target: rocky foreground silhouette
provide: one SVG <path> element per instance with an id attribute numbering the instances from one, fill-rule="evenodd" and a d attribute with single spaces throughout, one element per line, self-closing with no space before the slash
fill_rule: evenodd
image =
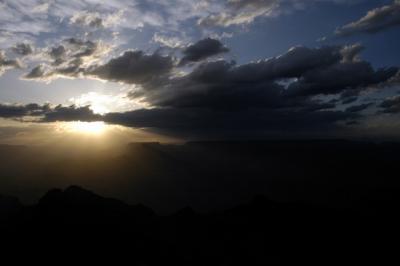
<path id="1" fill-rule="evenodd" d="M 0 222 L 4 255 L 15 251 L 19 256 L 13 258 L 32 260 L 32 253 L 44 259 L 53 256 L 62 261 L 83 256 L 92 264 L 96 262 L 110 262 L 115 265 L 124 262 L 134 263 L 134 265 L 254 265 L 313 263 L 322 264 L 338 264 L 385 263 L 396 260 L 399 225 L 397 202 L 390 201 L 378 202 L 366 202 L 369 208 L 349 209 L 339 209 L 309 205 L 297 202 L 285 203 L 274 202 L 263 196 L 257 196 L 251 202 L 230 209 L 205 213 L 198 213 L 189 206 L 170 215 L 160 216 L 144 205 L 130 205 L 115 199 L 101 197 L 92 192 L 76 186 L 72 186 L 64 190 L 53 189 L 43 196 L 36 205 L 24 206 L 16 198 L 0 196 Z"/>

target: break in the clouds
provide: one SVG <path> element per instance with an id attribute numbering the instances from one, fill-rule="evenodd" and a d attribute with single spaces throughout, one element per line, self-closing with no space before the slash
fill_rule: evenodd
<path id="1" fill-rule="evenodd" d="M 368 33 L 370 34 L 378 32 L 394 27 L 400 27 L 400 0 L 394 0 L 393 4 L 383 6 L 371 10 L 363 17 L 358 20 L 345 25 L 337 29 L 336 32 L 337 35 L 346 36 L 361 33 Z"/>

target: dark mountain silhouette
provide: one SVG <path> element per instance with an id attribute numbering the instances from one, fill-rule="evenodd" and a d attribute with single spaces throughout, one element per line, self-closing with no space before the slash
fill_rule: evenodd
<path id="1" fill-rule="evenodd" d="M 279 141 L 223 141 L 191 142 L 180 145 L 168 145 L 157 143 L 132 143 L 119 153 L 95 152 L 78 153 L 49 150 L 39 147 L 0 146 L 0 182 L 1 194 L 17 196 L 21 201 L 14 197 L 0 197 L 0 232 L 3 257 L 11 254 L 13 260 L 22 259 L 32 263 L 33 258 L 49 259 L 52 264 L 69 259 L 74 263 L 88 263 L 150 265 L 207 265 L 334 264 L 391 264 L 398 261 L 400 188 L 397 174 L 400 163 L 400 145 L 396 143 L 375 143 L 339 140 L 283 140 Z M 53 187 L 61 187 L 66 189 L 48 189 Z"/>
<path id="2" fill-rule="evenodd" d="M 382 196 L 396 198 L 400 185 L 397 176 L 393 174 L 398 171 L 400 147 L 399 143 L 376 143 L 339 140 L 283 140 L 279 141 L 225 141 L 191 142 L 180 145 L 153 143 L 132 143 L 118 153 L 91 151 L 79 154 L 74 151 L 56 150 L 51 147 L 28 147 L 0 146 L 0 157 L 3 161 L 0 165 L 0 194 L 17 196 L 24 203 L 34 203 L 52 187 L 66 187 L 73 184 L 89 188 L 109 197 L 119 198 L 128 203 L 142 202 L 159 213 L 167 214 L 187 206 L 203 212 L 228 208 L 248 202 L 257 194 L 267 195 L 275 201 L 303 201 L 308 203 L 329 205 L 333 207 L 355 207 L 369 198 Z"/>
<path id="3" fill-rule="evenodd" d="M 114 263 L 121 263 L 125 260 L 140 265 L 158 265 L 163 264 L 186 265 L 258 265 L 303 263 L 316 264 L 341 264 L 384 263 L 397 258 L 397 252 L 392 251 L 396 244 L 388 241 L 398 237 L 398 207 L 389 209 L 387 203 L 391 202 L 390 206 L 396 206 L 393 202 L 381 198 L 371 209 L 376 211 L 367 213 L 353 208 L 343 209 L 312 205 L 301 202 L 275 202 L 261 195 L 248 202 L 229 209 L 200 214 L 188 206 L 170 215 L 157 215 L 151 209 L 141 205 L 130 205 L 115 199 L 103 197 L 74 185 L 64 190 L 58 189 L 49 190 L 35 205 L 23 206 L 13 197 L 0 197 L 1 229 L 4 243 L 11 247 L 18 247 L 18 252 L 34 253 L 39 252 L 50 253 L 55 256 L 63 256 L 67 254 L 70 259 L 76 256 L 84 256 L 93 263 L 110 261 Z"/>

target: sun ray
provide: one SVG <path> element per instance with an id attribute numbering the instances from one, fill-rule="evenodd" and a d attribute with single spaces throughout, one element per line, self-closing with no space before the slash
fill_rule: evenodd
<path id="1" fill-rule="evenodd" d="M 69 122 L 67 126 L 66 125 L 67 130 L 76 133 L 86 134 L 93 135 L 100 135 L 104 133 L 107 127 L 107 125 L 103 122 L 99 121 L 95 122 L 89 122 L 75 121 L 73 122 Z"/>

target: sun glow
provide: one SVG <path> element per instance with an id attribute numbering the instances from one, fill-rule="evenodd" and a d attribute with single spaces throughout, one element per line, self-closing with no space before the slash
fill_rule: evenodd
<path id="1" fill-rule="evenodd" d="M 86 134 L 99 135 L 105 132 L 107 125 L 103 122 L 85 122 L 78 121 L 74 122 L 70 122 L 68 126 L 71 132 L 72 131 L 73 132 Z"/>

